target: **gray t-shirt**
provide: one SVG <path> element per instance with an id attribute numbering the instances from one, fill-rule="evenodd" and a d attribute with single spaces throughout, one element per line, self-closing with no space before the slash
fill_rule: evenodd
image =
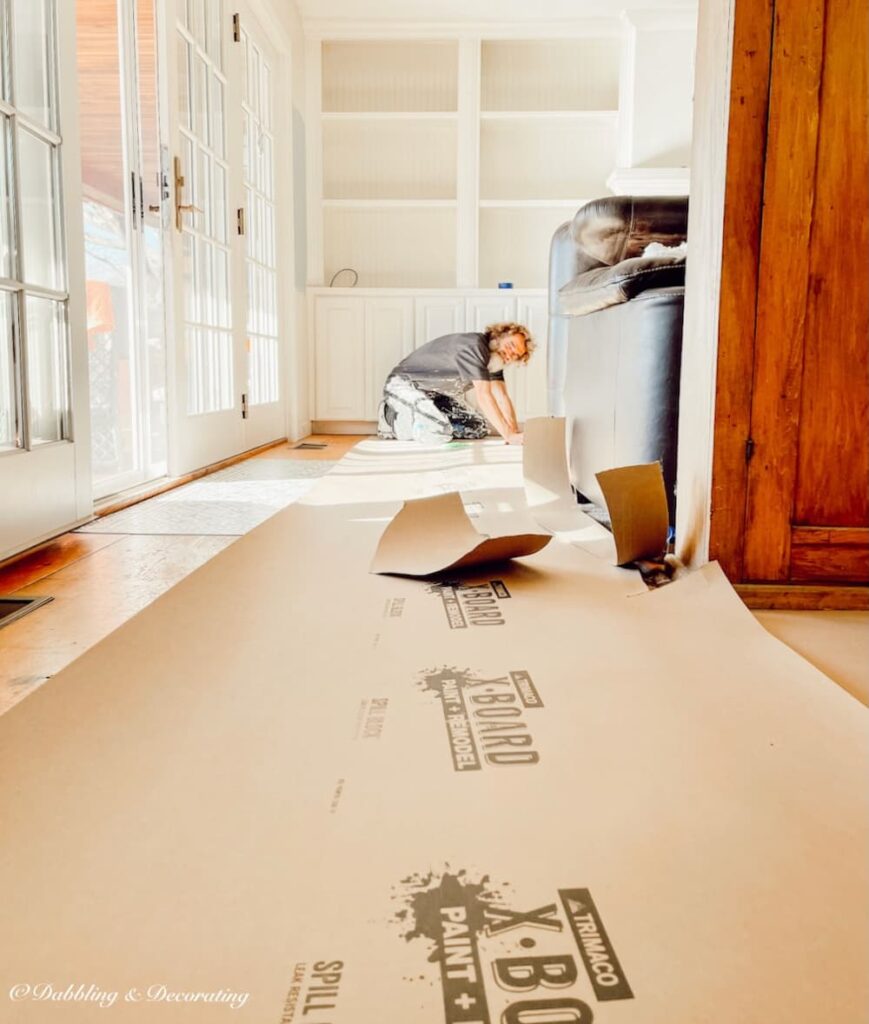
<path id="1" fill-rule="evenodd" d="M 424 387 L 450 392 L 457 391 L 461 393 L 468 390 L 475 381 L 504 380 L 503 371 L 489 371 L 488 364 L 491 354 L 486 335 L 475 332 L 445 335 L 427 343 L 406 356 L 392 372 L 403 375 Z"/>

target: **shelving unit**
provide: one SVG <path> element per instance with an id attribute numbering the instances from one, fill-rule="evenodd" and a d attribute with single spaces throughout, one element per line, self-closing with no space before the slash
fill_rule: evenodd
<path id="1" fill-rule="evenodd" d="M 320 133 L 311 140 L 322 156 L 315 230 L 321 229 L 315 259 L 322 260 L 324 284 L 342 267 L 351 266 L 359 273 L 359 288 L 493 287 L 507 279 L 518 288 L 538 288 L 546 285 L 549 241 L 554 230 L 588 198 L 609 193 L 605 182 L 615 166 L 620 38 L 615 34 L 559 39 L 323 39 L 319 44 Z"/>
<path id="2" fill-rule="evenodd" d="M 455 258 L 457 239 L 458 42 L 422 39 L 412 42 L 354 40 L 322 42 L 322 209 L 324 281 L 344 266 L 356 269 L 361 287 L 434 287 L 455 285 Z"/>
<path id="3" fill-rule="evenodd" d="M 481 46 L 481 109 L 482 113 L 512 112 L 613 111 L 618 105 L 620 43 L 616 36 L 572 39 L 511 39 L 483 40 Z"/>
<path id="4" fill-rule="evenodd" d="M 620 35 L 614 18 L 612 32 L 561 39 L 485 38 L 464 33 L 448 39 L 407 37 L 386 40 L 375 38 L 373 27 L 342 39 L 312 39 L 309 44 L 309 281 L 309 321 L 312 331 L 312 419 L 322 430 L 371 430 L 384 377 L 405 353 L 440 334 L 477 329 L 497 320 L 520 320 L 532 329 L 539 349 L 528 367 L 509 370 L 509 384 L 520 419 L 547 412 L 548 248 L 554 231 L 591 197 L 607 194 L 606 179 L 615 167 Z M 326 288 L 337 271 L 349 267 L 359 274 L 356 288 Z M 506 280 L 513 289 L 497 289 Z"/>
<path id="5" fill-rule="evenodd" d="M 572 196 L 594 197 L 607 194 L 606 180 L 615 165 L 619 61 L 618 41 L 613 39 L 487 40 L 481 43 L 478 282 L 481 287 L 492 287 L 505 280 L 521 287 L 544 287 L 547 279 L 549 245 L 554 231 L 586 201 Z"/>

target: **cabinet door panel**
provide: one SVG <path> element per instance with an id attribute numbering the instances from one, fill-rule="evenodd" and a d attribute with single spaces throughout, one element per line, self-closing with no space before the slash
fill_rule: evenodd
<path id="1" fill-rule="evenodd" d="M 547 374 L 548 304 L 546 296 L 537 296 L 518 300 L 518 322 L 528 327 L 537 346 L 528 364 L 516 372 L 524 377 L 525 398 L 523 411 L 520 415 L 520 419 L 549 415 L 548 402 Z"/>
<path id="2" fill-rule="evenodd" d="M 464 332 L 466 328 L 465 310 L 465 300 L 461 298 L 452 298 L 447 296 L 434 298 L 417 298 L 415 306 L 416 311 L 415 340 L 414 347 L 417 348 L 431 340 L 447 334 Z"/>
<path id="3" fill-rule="evenodd" d="M 513 321 L 516 316 L 516 297 L 508 294 L 503 297 L 483 298 L 472 297 L 467 299 L 467 330 L 481 332 L 491 324 L 504 321 Z"/>
<path id="4" fill-rule="evenodd" d="M 342 299 L 319 298 L 316 303 L 315 327 L 316 335 L 315 373 L 316 387 L 316 419 L 359 420 L 365 418 L 365 381 L 364 307 L 361 299 L 350 298 Z"/>
<path id="5" fill-rule="evenodd" d="M 384 381 L 392 369 L 412 350 L 414 341 L 413 318 L 413 299 L 372 299 L 365 302 L 365 419 L 375 419 Z"/>

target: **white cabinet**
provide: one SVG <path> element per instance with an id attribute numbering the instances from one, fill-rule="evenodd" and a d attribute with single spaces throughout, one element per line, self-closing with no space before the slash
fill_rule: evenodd
<path id="1" fill-rule="evenodd" d="M 510 290 L 506 289 L 490 297 L 468 297 L 467 302 L 467 330 L 471 331 L 482 332 L 491 324 L 499 322 L 514 321 L 516 317 L 516 299 Z"/>
<path id="2" fill-rule="evenodd" d="M 518 380 L 516 393 L 517 413 L 522 421 L 531 417 L 548 415 L 547 377 L 548 302 L 546 296 L 519 297 L 516 320 L 529 328 L 536 343 L 536 348 L 528 364 L 513 371 Z"/>
<path id="3" fill-rule="evenodd" d="M 342 423 L 349 424 L 345 429 L 359 429 L 358 424 L 375 422 L 383 384 L 390 371 L 413 349 L 445 334 L 484 330 L 491 322 L 516 321 L 530 327 L 538 346 L 528 366 L 508 368 L 505 375 L 520 422 L 530 416 L 546 414 L 546 367 L 547 299 L 543 293 L 514 292 L 419 294 L 354 291 L 323 290 L 313 292 L 315 341 L 314 380 L 315 407 L 312 419 L 339 431 Z"/>
<path id="4" fill-rule="evenodd" d="M 397 297 L 364 300 L 365 316 L 365 354 L 364 395 L 365 420 L 375 420 L 384 382 L 389 372 L 414 348 L 414 306 L 412 298 Z"/>
<path id="5" fill-rule="evenodd" d="M 409 297 L 316 296 L 315 301 L 315 419 L 321 421 L 375 421 L 383 383 L 391 369 L 412 349 L 414 340 L 413 299 Z"/>
<path id="6" fill-rule="evenodd" d="M 547 415 L 547 394 L 546 345 L 548 325 L 547 300 L 545 296 L 516 295 L 506 290 L 490 297 L 469 297 L 467 301 L 467 330 L 481 331 L 494 322 L 515 321 L 529 328 L 536 343 L 536 350 L 527 365 L 506 367 L 505 378 L 520 423 L 530 417 Z"/>
<path id="7" fill-rule="evenodd" d="M 448 296 L 427 296 L 416 298 L 415 348 L 445 334 L 465 332 L 466 328 L 465 301 L 464 297 Z"/>
<path id="8" fill-rule="evenodd" d="M 364 306 L 356 297 L 317 297 L 315 304 L 315 418 L 323 420 L 360 420 L 364 418 L 365 406 L 364 371 L 365 367 Z"/>

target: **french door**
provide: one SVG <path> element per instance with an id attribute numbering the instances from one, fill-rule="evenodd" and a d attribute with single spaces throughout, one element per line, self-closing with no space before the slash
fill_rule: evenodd
<path id="1" fill-rule="evenodd" d="M 174 386 L 171 402 L 171 470 L 180 474 L 285 435 L 278 319 L 271 80 L 276 60 L 245 4 L 229 6 L 222 0 L 172 0 L 176 15 L 171 45 L 177 56 L 171 71 L 174 209 L 173 251 L 176 268 Z"/>
<path id="2" fill-rule="evenodd" d="M 155 0 L 89 0 L 77 4 L 77 43 L 86 292 L 93 492 L 96 499 L 166 474 L 166 390 L 162 204 L 164 173 L 161 162 L 156 16 Z"/>
<path id="3" fill-rule="evenodd" d="M 54 0 L 0 0 L 0 558 L 30 545 L 86 517 L 91 506 L 88 454 L 87 369 L 83 346 L 84 286 L 79 261 L 67 257 L 81 246 L 78 164 L 74 5 Z"/>

